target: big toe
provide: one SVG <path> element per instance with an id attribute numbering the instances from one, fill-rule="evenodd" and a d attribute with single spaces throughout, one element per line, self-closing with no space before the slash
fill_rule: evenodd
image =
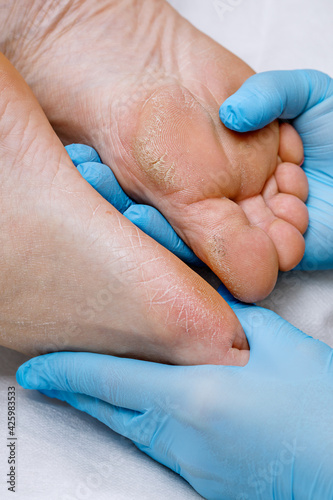
<path id="1" fill-rule="evenodd" d="M 250 224 L 242 208 L 232 201 L 225 198 L 206 200 L 190 205 L 183 209 L 183 227 L 191 246 L 195 252 L 219 277 L 235 297 L 245 302 L 256 302 L 269 295 L 275 286 L 279 269 L 278 256 L 274 245 L 270 237 L 259 227 Z"/>

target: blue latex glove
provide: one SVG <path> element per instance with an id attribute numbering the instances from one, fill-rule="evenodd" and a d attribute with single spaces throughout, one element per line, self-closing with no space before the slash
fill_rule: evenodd
<path id="1" fill-rule="evenodd" d="M 292 124 L 298 132 L 303 140 L 305 156 L 304 168 L 309 181 L 310 193 L 307 204 L 309 210 L 310 220 L 309 228 L 305 236 L 306 244 L 305 255 L 301 263 L 297 268 L 306 270 L 325 269 L 333 269 L 333 80 L 327 75 L 317 71 L 309 70 L 298 70 L 294 71 L 276 71 L 263 73 L 250 77 L 237 92 L 225 101 L 220 110 L 220 116 L 223 123 L 232 130 L 245 132 L 261 128 L 277 118 L 288 119 L 293 119 Z"/>
<path id="2" fill-rule="evenodd" d="M 198 258 L 180 238 L 159 211 L 152 207 L 147 205 L 137 204 L 124 193 L 111 169 L 102 163 L 100 157 L 94 149 L 88 146 L 80 144 L 73 144 L 65 147 L 74 164 L 83 177 L 93 188 L 120 212 L 139 228 L 173 253 L 178 257 L 189 264 L 203 266 L 202 262 Z"/>
<path id="3" fill-rule="evenodd" d="M 100 420 L 116 432 L 131 439 L 139 449 L 184 477 L 206 499 L 271 500 L 333 500 L 333 350 L 325 344 L 307 336 L 269 310 L 236 302 L 225 290 L 220 291 L 235 311 L 243 326 L 251 348 L 251 358 L 246 367 L 211 366 L 207 365 L 190 367 L 173 366 L 89 353 L 52 353 L 35 358 L 22 365 L 17 372 L 17 381 L 26 389 L 37 389 L 50 397 L 62 400 Z"/>

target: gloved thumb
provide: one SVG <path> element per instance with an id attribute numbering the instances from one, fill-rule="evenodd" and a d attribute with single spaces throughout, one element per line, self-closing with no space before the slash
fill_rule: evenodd
<path id="1" fill-rule="evenodd" d="M 295 70 L 293 71 L 274 71 L 253 75 L 242 85 L 240 89 L 223 103 L 220 109 L 220 117 L 225 126 L 235 131 L 244 132 L 260 129 L 278 118 L 287 119 L 293 119 L 317 104 L 327 97 L 328 93 L 333 93 L 333 86 L 331 78 L 326 74 L 313 70 Z"/>

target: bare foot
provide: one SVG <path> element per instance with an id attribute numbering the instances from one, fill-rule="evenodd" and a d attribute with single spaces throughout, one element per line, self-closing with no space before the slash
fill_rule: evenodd
<path id="1" fill-rule="evenodd" d="M 258 132 L 240 135 L 224 128 L 219 119 L 219 107 L 253 72 L 245 63 L 190 25 L 163 0 L 99 0 L 76 0 L 61 2 L 36 0 L 31 2 L 20 0 L 17 5 L 27 27 L 24 37 L 9 36 L 4 48 L 34 90 L 53 126 L 64 142 L 84 142 L 96 148 L 105 164 L 111 165 L 122 187 L 137 201 L 152 204 L 162 212 L 182 238 L 194 251 L 221 279 L 235 296 L 246 301 L 256 301 L 268 295 L 275 285 L 278 269 L 286 271 L 298 264 L 304 253 L 303 235 L 308 223 L 306 206 L 302 203 L 306 195 L 306 187 L 301 196 L 295 179 L 300 177 L 306 186 L 305 176 L 301 170 L 295 175 L 295 166 L 283 166 L 283 182 L 272 176 L 277 166 L 279 146 L 279 126 L 275 123 Z M 281 142 L 282 160 L 301 163 L 302 147 L 295 137 L 290 142 L 296 146 L 293 152 Z M 16 10 L 12 7 L 6 23 L 10 26 Z M 282 136 L 288 140 L 293 133 L 285 129 Z"/>
<path id="2" fill-rule="evenodd" d="M 207 363 L 246 364 L 249 356 L 247 341 L 235 315 L 215 290 L 168 251 L 139 230 L 95 192 L 78 173 L 28 86 L 4 56 L 0 55 L 0 174 L 2 227 L 0 241 L 0 284 L 1 288 L 0 309 L 0 344 L 33 355 L 56 350 L 85 350 L 173 363 L 194 364 Z"/>

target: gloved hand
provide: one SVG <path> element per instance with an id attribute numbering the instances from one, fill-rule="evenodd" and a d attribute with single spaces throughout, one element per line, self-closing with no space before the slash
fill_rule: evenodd
<path id="1" fill-rule="evenodd" d="M 53 353 L 35 358 L 22 365 L 17 372 L 17 381 L 26 389 L 37 389 L 48 396 L 62 400 L 100 420 L 116 432 L 131 439 L 139 449 L 184 477 L 206 499 L 305 500 L 331 500 L 333 496 L 333 350 L 325 344 L 307 336 L 269 310 L 242 304 L 234 300 L 223 287 L 220 291 L 238 315 L 250 343 L 251 355 L 248 365 L 244 367 L 208 366 L 180 367 L 88 353 Z"/>
<path id="2" fill-rule="evenodd" d="M 325 269 L 333 269 L 333 80 L 326 74 L 312 70 L 298 70 L 294 71 L 273 71 L 255 75 L 249 78 L 237 92 L 226 100 L 221 107 L 220 114 L 221 120 L 228 128 L 240 132 L 245 132 L 262 128 L 276 118 L 293 119 L 292 124 L 303 139 L 305 157 L 304 168 L 309 181 L 310 193 L 307 204 L 309 210 L 310 220 L 309 228 L 305 236 L 306 244 L 305 255 L 301 263 L 297 268 L 306 270 Z"/>
<path id="3" fill-rule="evenodd" d="M 94 149 L 88 146 L 81 144 L 73 144 L 65 147 L 74 164 L 83 177 L 90 185 L 120 212 L 139 228 L 173 253 L 178 257 L 189 264 L 200 266 L 204 265 L 201 261 L 180 238 L 160 212 L 153 207 L 136 203 L 125 194 L 118 182 L 111 169 L 102 163 L 100 157 Z"/>

